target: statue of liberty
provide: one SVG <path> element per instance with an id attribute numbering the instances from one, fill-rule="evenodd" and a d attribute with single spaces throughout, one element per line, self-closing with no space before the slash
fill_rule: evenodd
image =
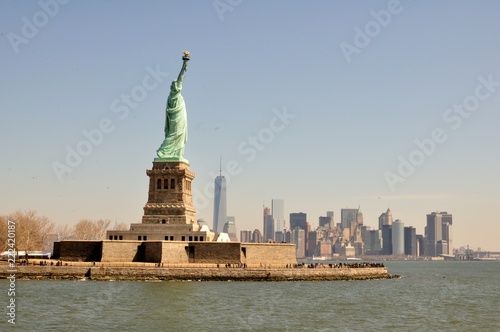
<path id="1" fill-rule="evenodd" d="M 187 117 L 184 99 L 181 94 L 183 77 L 187 69 L 187 64 L 190 59 L 189 52 L 185 51 L 183 58 L 183 64 L 177 80 L 173 81 L 170 87 L 170 92 L 167 101 L 166 110 L 165 133 L 165 138 L 162 144 L 157 151 L 157 161 L 180 161 L 188 163 L 188 160 L 183 158 L 185 144 L 187 140 Z"/>

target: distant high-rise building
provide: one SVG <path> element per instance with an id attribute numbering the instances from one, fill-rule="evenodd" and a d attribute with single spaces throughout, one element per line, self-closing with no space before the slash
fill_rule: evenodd
<path id="1" fill-rule="evenodd" d="M 382 255 L 392 255 L 393 251 L 392 244 L 392 224 L 390 225 L 383 225 L 382 228 Z"/>
<path id="2" fill-rule="evenodd" d="M 382 226 L 385 225 L 392 225 L 393 222 L 392 213 L 389 208 L 388 208 L 386 212 L 381 214 L 379 217 L 379 230 L 382 230 Z"/>
<path id="3" fill-rule="evenodd" d="M 262 239 L 262 235 L 259 229 L 255 229 L 252 234 L 252 241 L 250 242 L 259 243 L 263 242 Z"/>
<path id="4" fill-rule="evenodd" d="M 272 213 L 271 213 L 275 223 L 274 228 L 276 232 L 282 231 L 285 227 L 284 208 L 284 200 L 280 199 L 272 199 Z"/>
<path id="5" fill-rule="evenodd" d="M 438 255 L 444 254 L 447 255 L 448 249 L 448 242 L 445 240 L 440 240 L 438 241 L 437 242 L 437 249 Z"/>
<path id="6" fill-rule="evenodd" d="M 417 255 L 417 243 L 416 230 L 414 227 L 408 226 L 410 227 L 404 227 L 404 248 L 405 246 L 404 254 L 408 256 L 411 256 L 416 257 Z"/>
<path id="7" fill-rule="evenodd" d="M 243 230 L 241 231 L 240 232 L 240 238 L 241 242 L 252 242 L 252 231 L 250 230 Z"/>
<path id="8" fill-rule="evenodd" d="M 416 235 L 417 251 L 417 256 L 423 257 L 424 255 L 425 257 L 425 240 L 423 235 Z"/>
<path id="9" fill-rule="evenodd" d="M 364 222 L 363 219 L 363 214 L 360 208 L 359 206 L 356 217 L 356 222 L 360 228 L 362 226 Z"/>
<path id="10" fill-rule="evenodd" d="M 442 254 L 446 255 L 450 255 L 453 253 L 452 240 L 451 225 L 452 227 L 452 215 L 445 212 L 434 212 L 427 215 L 427 224 L 425 228 L 426 245 L 425 252 L 427 256 L 437 257 Z"/>
<path id="11" fill-rule="evenodd" d="M 447 245 L 447 250 L 442 252 L 444 254 L 453 255 L 453 246 L 452 225 L 452 215 L 450 214 L 444 213 L 442 217 L 442 234 L 443 240 L 447 242 L 448 246 Z"/>
<path id="12" fill-rule="evenodd" d="M 354 246 L 354 243 L 362 243 L 361 232 L 361 228 L 363 225 L 363 214 L 360 208 L 356 209 L 341 209 L 341 226 L 342 230 L 348 232 L 346 239 L 348 239 L 353 245 L 353 247 L 357 248 L 357 255 L 361 254 L 359 250 L 361 246 L 360 244 Z"/>
<path id="13" fill-rule="evenodd" d="M 318 242 L 317 232 L 315 231 L 311 231 L 307 233 L 307 241 L 308 245 L 307 249 L 306 254 L 307 257 L 311 257 L 315 255 L 317 255 L 317 240 Z"/>
<path id="14" fill-rule="evenodd" d="M 264 242 L 268 242 L 270 240 L 274 240 L 274 224 L 271 213 L 271 209 L 268 207 L 264 206 L 263 211 L 263 240 Z"/>
<path id="15" fill-rule="evenodd" d="M 382 248 L 382 230 L 371 230 L 369 226 L 363 226 L 361 231 L 362 235 L 362 239 L 365 245 L 364 247 L 364 251 L 366 255 L 380 255 Z"/>
<path id="16" fill-rule="evenodd" d="M 349 232 L 350 236 L 350 240 L 352 243 L 357 242 L 362 242 L 361 232 L 361 228 L 362 226 L 356 222 L 352 222 L 350 228 Z"/>
<path id="17" fill-rule="evenodd" d="M 220 173 L 220 175 L 215 178 L 214 201 L 213 220 L 213 231 L 218 234 L 223 231 L 223 227 L 227 219 L 227 208 L 226 185 L 226 180 L 224 176 Z"/>
<path id="18" fill-rule="evenodd" d="M 290 220 L 289 218 L 290 226 L 290 230 L 292 230 L 298 227 L 298 228 L 302 229 L 307 232 L 307 217 L 306 213 L 305 213 L 299 212 L 301 213 L 290 213 Z"/>
<path id="19" fill-rule="evenodd" d="M 223 228 L 223 232 L 228 234 L 229 237 L 231 242 L 238 242 L 236 225 L 235 224 L 235 217 L 231 216 L 228 216 L 227 218 L 227 222 L 225 223 Z"/>
<path id="20" fill-rule="evenodd" d="M 393 222 L 392 227 L 392 254 L 395 255 L 404 255 L 404 223 L 400 220 L 398 219 Z"/>
<path id="21" fill-rule="evenodd" d="M 278 231 L 276 232 L 275 233 L 275 242 L 278 243 L 285 242 L 285 235 L 283 231 Z"/>
<path id="22" fill-rule="evenodd" d="M 358 213 L 359 209 L 343 208 L 345 209 L 341 209 L 341 228 L 344 229 L 350 229 L 351 225 L 351 223 L 356 222 L 357 222 Z"/>
<path id="23" fill-rule="evenodd" d="M 298 228 L 295 228 L 292 232 L 294 241 L 292 242 L 296 244 L 296 257 L 299 258 L 305 258 L 306 256 L 306 231 L 302 229 Z"/>
<path id="24" fill-rule="evenodd" d="M 271 214 L 271 209 L 266 206 L 264 206 L 264 210 L 262 212 L 262 228 L 264 232 L 264 236 L 266 232 L 266 224 L 267 216 L 268 218 Z"/>
<path id="25" fill-rule="evenodd" d="M 319 217 L 319 227 L 324 227 L 329 229 L 334 227 L 334 220 L 333 211 L 327 211 L 327 215 L 326 217 L 322 216 Z"/>
<path id="26" fill-rule="evenodd" d="M 275 239 L 274 221 L 272 215 L 265 215 L 264 218 L 264 242 L 274 241 Z"/>

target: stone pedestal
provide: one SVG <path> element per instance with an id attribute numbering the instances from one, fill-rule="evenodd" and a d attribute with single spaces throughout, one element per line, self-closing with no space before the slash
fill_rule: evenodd
<path id="1" fill-rule="evenodd" d="M 158 161 L 154 160 L 152 169 L 145 171 L 150 178 L 148 200 L 144 208 L 144 214 L 142 220 L 143 224 L 187 225 L 191 225 L 190 229 L 193 231 L 198 231 L 198 227 L 195 208 L 192 202 L 192 182 L 195 175 L 189 168 L 189 164 L 184 162 L 168 161 Z"/>

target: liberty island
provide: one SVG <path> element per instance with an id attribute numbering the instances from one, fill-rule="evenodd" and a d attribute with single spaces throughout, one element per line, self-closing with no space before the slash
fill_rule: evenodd
<path id="1" fill-rule="evenodd" d="M 57 260 L 57 266 L 18 266 L 18 278 L 61 278 L 84 277 L 101 280 L 110 278 L 140 280 L 148 279 L 167 280 L 184 280 L 188 279 L 209 280 L 333 280 L 390 278 L 386 268 L 381 264 L 363 263 L 334 265 L 330 264 L 297 264 L 296 245 L 292 243 L 278 243 L 222 242 L 219 238 L 220 232 L 198 224 L 193 200 L 192 185 L 195 175 L 190 169 L 190 164 L 184 156 L 188 127 L 186 104 L 181 93 L 190 55 L 186 50 L 182 58 L 183 62 L 179 75 L 171 84 L 165 112 L 164 139 L 153 161 L 153 167 L 145 171 L 149 181 L 148 197 L 141 223 L 132 223 L 129 230 L 107 230 L 106 240 L 96 241 L 67 240 L 54 243 L 53 259 Z"/>

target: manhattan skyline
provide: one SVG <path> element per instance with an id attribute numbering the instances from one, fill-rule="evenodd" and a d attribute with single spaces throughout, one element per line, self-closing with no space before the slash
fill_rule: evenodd
<path id="1" fill-rule="evenodd" d="M 227 214 L 235 217 L 238 230 L 261 228 L 263 201 L 268 206 L 276 196 L 285 202 L 284 216 L 297 212 L 307 212 L 308 220 L 315 227 L 325 211 L 335 211 L 335 223 L 339 222 L 341 208 L 362 206 L 365 225 L 377 227 L 379 215 L 390 207 L 394 217 L 422 232 L 429 211 L 452 212 L 454 246 L 468 245 L 498 252 L 498 217 L 492 210 L 499 198 L 500 179 L 496 171 L 500 163 L 498 126 L 500 118 L 500 72 L 498 65 L 500 46 L 490 36 L 499 30 L 500 3 L 493 1 L 444 1 L 437 3 L 403 1 L 323 2 L 236 2 L 221 9 L 212 3 L 178 3 L 121 1 L 60 3 L 50 0 L 38 2 L 2 1 L 0 5 L 2 120 L 0 124 L 2 160 L 0 164 L 2 214 L 31 209 L 59 224 L 74 224 L 81 219 L 108 219 L 129 224 L 141 220 L 149 181 L 143 170 L 150 167 L 163 132 L 163 120 L 169 85 L 176 75 L 181 52 L 187 49 L 192 54 L 183 89 L 190 130 L 185 155 L 197 177 L 192 182 L 197 216 L 212 225 L 215 176 L 219 175 L 219 155 L 223 155 L 222 174 L 227 180 Z"/>

